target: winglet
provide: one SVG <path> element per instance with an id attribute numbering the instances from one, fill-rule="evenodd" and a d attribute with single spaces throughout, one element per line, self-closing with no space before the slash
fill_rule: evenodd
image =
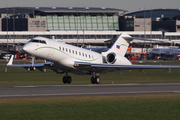
<path id="1" fill-rule="evenodd" d="M 14 55 L 12 55 L 8 63 L 7 62 L 7 66 L 8 66 L 12 65 L 13 61 Z"/>

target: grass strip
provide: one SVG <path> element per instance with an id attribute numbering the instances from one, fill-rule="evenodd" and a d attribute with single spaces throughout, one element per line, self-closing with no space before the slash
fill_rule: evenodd
<path id="1" fill-rule="evenodd" d="M 180 118 L 179 114 L 180 106 L 180 94 L 166 94 L 164 95 L 132 95 L 110 96 L 88 96 L 68 97 L 64 97 L 42 98 L 35 98 L 13 99 L 0 99 L 0 112 L 1 120 L 7 120 L 11 119 L 16 120 L 30 120 L 35 119 L 42 120 L 40 119 L 46 120 L 50 120 L 48 119 L 55 120 L 59 119 L 62 120 L 77 120 L 81 119 L 94 120 L 100 120 L 98 119 L 108 120 L 110 119 L 117 120 L 121 119 L 126 120 L 157 120 L 161 119 L 166 120 L 179 120 Z"/>
<path id="2" fill-rule="evenodd" d="M 21 68 L 7 67 L 4 65 L 0 65 L 0 86 L 25 86 L 44 85 L 63 85 L 62 79 L 64 75 L 65 74 L 57 74 L 51 70 L 47 70 L 47 72 L 46 73 L 42 73 L 42 72 L 38 70 L 34 71 L 29 71 L 23 68 Z M 104 74 L 100 74 L 101 82 L 99 83 L 104 84 L 117 84 L 136 83 L 180 83 L 180 77 L 179 72 L 180 74 L 180 69 L 172 69 L 171 73 L 167 71 L 167 70 L 161 69 L 153 69 L 149 70 L 144 70 L 146 74 L 141 73 L 137 70 L 127 70 L 121 71 L 122 75 L 118 73 L 114 72 Z M 91 76 L 85 75 L 76 75 L 69 73 L 69 74 L 72 78 L 72 85 L 87 84 L 91 84 L 90 80 Z M 179 64 L 179 62 L 169 62 L 167 63 L 158 63 L 161 64 Z M 24 63 L 20 61 L 16 61 L 22 63 Z M 7 72 L 4 71 L 7 68 Z"/>

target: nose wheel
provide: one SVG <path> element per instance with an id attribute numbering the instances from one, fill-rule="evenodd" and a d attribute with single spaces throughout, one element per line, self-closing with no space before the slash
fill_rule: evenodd
<path id="1" fill-rule="evenodd" d="M 91 83 L 94 84 L 99 84 L 100 82 L 100 78 L 97 76 L 93 77 L 91 77 Z"/>

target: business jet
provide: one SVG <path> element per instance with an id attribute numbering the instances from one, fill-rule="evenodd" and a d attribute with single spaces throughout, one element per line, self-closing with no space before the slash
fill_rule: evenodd
<path id="1" fill-rule="evenodd" d="M 132 65 L 132 63 L 125 57 L 124 56 L 128 47 L 130 42 L 134 39 L 138 39 L 142 40 L 142 38 L 134 38 L 129 35 L 126 33 L 121 33 L 110 49 L 107 50 L 109 51 L 101 52 L 97 52 L 78 47 L 60 42 L 50 39 L 42 37 L 36 37 L 32 39 L 28 42 L 22 48 L 24 52 L 33 56 L 36 57 L 45 59 L 52 62 L 38 63 L 32 62 L 32 64 L 13 64 L 13 60 L 14 56 L 12 55 L 7 65 L 7 66 L 18 67 L 23 67 L 29 70 L 33 71 L 37 68 L 43 72 L 47 69 L 51 69 L 57 73 L 62 74 L 64 73 L 65 75 L 63 78 L 63 83 L 67 84 L 66 83 L 70 84 L 72 80 L 71 76 L 68 76 L 68 73 L 72 73 L 82 75 L 91 75 L 91 83 L 94 84 L 99 84 L 101 79 L 97 76 L 100 74 L 115 71 L 121 74 L 122 69 L 123 70 L 127 70 L 136 69 L 144 73 L 143 69 L 163 69 L 180 68 L 180 66 L 164 66 L 142 65 Z M 59 72 L 60 69 L 63 72 Z M 153 41 L 157 41 L 155 40 L 150 40 Z M 150 39 L 145 39 L 148 40 Z"/>

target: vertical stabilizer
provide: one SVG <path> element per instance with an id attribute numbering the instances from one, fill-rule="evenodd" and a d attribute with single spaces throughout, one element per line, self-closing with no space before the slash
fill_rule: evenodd
<path id="1" fill-rule="evenodd" d="M 130 36 L 126 33 L 121 33 L 118 37 L 117 39 L 108 51 L 107 50 L 108 53 L 111 52 L 117 53 L 123 56 L 124 56 L 129 46 L 129 44 L 132 39 L 127 39 L 131 37 L 132 36 Z"/>

